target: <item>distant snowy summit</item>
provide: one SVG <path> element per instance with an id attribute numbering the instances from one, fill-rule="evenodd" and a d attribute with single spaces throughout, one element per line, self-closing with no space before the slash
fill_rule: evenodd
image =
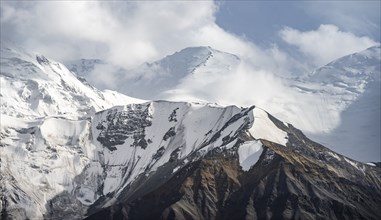
<path id="1" fill-rule="evenodd" d="M 216 50 L 210 47 L 189 47 L 152 63 L 145 63 L 133 69 L 126 69 L 112 65 L 96 59 L 82 60 L 69 63 L 70 69 L 79 75 L 89 79 L 92 83 L 91 74 L 95 72 L 107 70 L 113 71 L 118 80 L 113 89 L 133 97 L 151 100 L 164 99 L 169 97 L 173 97 L 173 93 L 179 96 L 176 92 L 180 93 L 182 88 L 181 84 L 191 78 L 200 78 L 199 81 L 206 81 L 210 78 L 214 77 L 219 74 L 226 72 L 235 70 L 240 62 L 239 57 L 235 55 Z M 186 94 L 193 96 L 190 92 Z"/>
<path id="2" fill-rule="evenodd" d="M 347 84 L 350 86 L 356 86 L 356 83 L 362 83 L 358 81 L 365 81 L 369 82 L 374 81 L 380 81 L 381 77 L 380 63 L 381 61 L 381 47 L 379 44 L 378 46 L 374 46 L 360 52 L 348 55 L 331 62 L 324 66 L 312 72 L 308 77 L 312 81 L 323 83 L 342 83 Z"/>
<path id="3" fill-rule="evenodd" d="M 309 92 L 315 93 L 320 103 L 329 107 L 327 111 L 321 113 L 321 117 L 328 116 L 326 119 L 331 121 L 338 117 L 340 123 L 334 127 L 332 131 L 325 134 L 311 133 L 307 133 L 310 137 L 341 154 L 347 155 L 361 161 L 366 161 L 370 160 L 377 161 L 381 160 L 381 101 L 381 53 L 380 46 L 374 46 L 363 51 L 340 58 L 316 70 L 310 75 L 302 80 L 299 84 L 302 92 L 307 90 L 302 88 L 308 88 Z M 334 112 L 341 112 L 335 117 Z"/>
<path id="4" fill-rule="evenodd" d="M 77 60 L 70 63 L 70 67 L 69 69 L 70 71 L 75 73 L 78 75 L 83 77 L 86 76 L 92 72 L 96 66 L 96 65 L 100 65 L 105 64 L 105 62 L 99 59 L 79 59 L 81 60 Z"/>
<path id="5" fill-rule="evenodd" d="M 92 78 L 92 74 L 103 74 L 107 70 L 112 71 L 114 76 L 118 80 L 114 82 L 113 89 L 130 96 L 148 100 L 167 99 L 174 100 L 197 99 L 209 101 L 213 101 L 212 90 L 198 86 L 200 84 L 210 85 L 204 82 L 212 81 L 218 78 L 233 74 L 238 71 L 237 68 L 242 62 L 238 56 L 216 50 L 210 47 L 189 47 L 152 63 L 145 63 L 133 69 L 126 69 L 109 64 L 104 61 L 96 59 L 82 59 L 75 62 L 69 63 L 70 70 L 86 78 L 91 82 L 98 84 Z M 380 46 L 378 45 L 367 49 L 363 51 L 345 56 L 315 70 L 311 73 L 298 74 L 298 77 L 285 80 L 285 84 L 290 87 L 296 88 L 296 92 L 303 93 L 313 92 L 318 93 L 328 92 L 328 95 L 337 93 L 344 94 L 356 93 L 358 95 L 364 92 L 366 85 L 370 82 L 376 82 L 380 81 Z M 218 81 L 222 84 L 229 84 L 229 81 Z M 251 103 L 258 103 L 258 100 L 253 99 Z M 256 83 L 247 81 L 248 85 Z M 252 69 L 254 77 L 257 74 Z M 238 103 L 241 98 L 237 97 Z"/>

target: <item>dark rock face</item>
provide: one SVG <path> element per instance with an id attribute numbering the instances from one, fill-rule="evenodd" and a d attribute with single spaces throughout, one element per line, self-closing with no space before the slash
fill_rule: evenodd
<path id="1" fill-rule="evenodd" d="M 248 113 L 255 108 L 255 106 L 251 106 L 253 107 L 242 109 L 242 111 L 241 112 L 236 114 L 232 116 L 216 134 L 207 142 L 204 144 L 207 145 L 216 141 L 220 136 L 221 138 L 221 132 L 230 125 L 235 122 L 241 118 L 244 118 L 244 123 L 236 130 L 238 131 L 233 134 L 231 134 L 231 133 L 223 138 L 223 145 L 225 145 L 229 143 L 233 140 L 235 139 L 250 127 L 250 118 L 248 117 Z"/>
<path id="2" fill-rule="evenodd" d="M 169 140 L 167 139 L 176 135 L 175 128 L 176 127 L 171 127 L 165 134 L 163 138 L 164 141 Z"/>
<path id="3" fill-rule="evenodd" d="M 39 64 L 44 65 L 48 65 L 50 63 L 48 59 L 41 55 L 37 55 L 39 56 L 36 56 L 36 60 L 37 60 Z"/>
<path id="4" fill-rule="evenodd" d="M 288 157 L 284 157 L 284 153 L 290 153 L 281 149 L 284 147 L 275 149 L 275 156 L 273 160 L 270 164 L 264 166 L 258 164 L 245 175 L 243 187 L 231 195 L 223 212 L 223 219 L 308 219 L 378 219 L 381 214 L 378 209 L 376 204 L 380 204 L 381 199 L 379 179 L 376 183 L 377 187 L 373 187 L 373 179 L 379 171 L 371 172 L 367 175 L 362 177 L 367 180 L 354 179 L 350 180 L 340 177 L 336 173 L 326 169 L 324 164 L 318 163 L 306 163 L 309 158 L 301 157 L 293 155 L 292 158 Z"/>
<path id="5" fill-rule="evenodd" d="M 262 140 L 264 150 L 257 163 L 247 172 L 243 171 L 239 165 L 237 151 L 239 145 L 250 137 L 244 133 L 239 134 L 240 141 L 233 148 L 221 150 L 217 148 L 199 160 L 180 169 L 170 180 L 148 192 L 144 195 L 131 201 L 121 201 L 117 204 L 91 216 L 87 219 L 215 219 L 381 219 L 381 211 L 378 206 L 381 202 L 381 169 L 351 161 L 308 139 L 298 130 L 291 125 L 286 126 L 274 118 L 270 118 L 277 126 L 288 133 L 289 141 L 286 147 L 268 141 Z"/>
<path id="6" fill-rule="evenodd" d="M 44 216 L 45 219 L 59 218 L 64 219 L 73 219 L 77 218 L 78 215 L 85 215 L 84 209 L 84 205 L 73 197 L 73 196 L 66 192 L 64 192 L 58 197 L 56 197 L 49 201 L 46 205 L 48 211 Z"/>
<path id="7" fill-rule="evenodd" d="M 168 118 L 168 121 L 171 122 L 177 122 L 177 117 L 176 119 L 177 115 L 177 110 L 180 108 L 175 108 L 177 109 L 174 109 Z"/>
<path id="8" fill-rule="evenodd" d="M 127 138 L 133 138 L 134 141 L 131 147 L 135 147 L 138 146 L 144 149 L 147 147 L 149 140 L 145 140 L 145 128 L 152 125 L 151 118 L 148 112 L 149 104 L 144 105 L 142 104 L 137 104 L 133 105 L 128 105 L 126 111 L 118 111 L 115 109 L 107 111 L 107 116 L 105 121 L 103 121 L 96 126 L 96 129 L 101 130 L 101 131 L 97 139 L 103 145 L 111 150 L 116 150 L 115 145 L 120 145 L 124 143 Z"/>

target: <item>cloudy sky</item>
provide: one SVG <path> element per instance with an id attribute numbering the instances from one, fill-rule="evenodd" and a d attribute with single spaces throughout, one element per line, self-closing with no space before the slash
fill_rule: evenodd
<path id="1" fill-rule="evenodd" d="M 280 73 L 313 69 L 343 55 L 362 50 L 380 42 L 380 1 L 305 1 L 165 1 L 124 1 L 1 1 L 1 38 L 9 40 L 30 50 L 37 51 L 62 62 L 83 58 L 100 58 L 115 64 L 130 67 L 136 66 L 144 62 L 156 60 L 188 46 L 210 46 L 223 51 L 234 53 L 255 61 L 257 67 Z"/>

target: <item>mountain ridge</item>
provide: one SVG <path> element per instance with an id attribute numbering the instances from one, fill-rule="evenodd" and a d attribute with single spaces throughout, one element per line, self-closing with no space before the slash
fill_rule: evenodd
<path id="1" fill-rule="evenodd" d="M 300 139 L 287 147 L 263 140 L 264 151 L 257 163 L 246 172 L 239 168 L 238 161 L 234 156 L 233 148 L 220 151 L 211 151 L 200 161 L 180 170 L 178 174 L 161 187 L 154 189 L 144 196 L 113 206 L 91 216 L 87 219 L 117 218 L 123 219 L 236 219 L 301 218 L 305 219 L 326 218 L 334 219 L 351 218 L 359 218 L 376 219 L 380 214 L 376 207 L 380 199 L 379 195 L 370 196 L 368 190 L 379 190 L 380 184 L 369 184 L 370 189 L 364 190 L 353 185 L 361 179 L 372 182 L 379 174 L 381 170 L 375 171 L 372 178 L 356 166 L 348 167 L 340 165 L 340 161 L 353 162 L 305 138 L 301 132 L 291 126 L 289 131 L 290 139 Z M 352 190 L 358 190 L 360 197 L 349 196 Z M 333 179 L 346 179 L 349 173 L 354 174 L 347 182 Z M 338 197 L 330 195 L 337 192 L 344 194 Z M 283 123 L 277 121 L 278 125 L 284 127 Z M 308 152 L 310 154 L 302 154 L 300 150 Z M 334 181 L 336 186 L 330 186 Z M 373 197 L 370 202 L 368 196 Z M 161 198 L 167 198 L 164 202 Z M 315 162 L 310 164 L 311 159 Z M 310 151 L 310 147 L 315 150 Z M 356 204 L 360 200 L 360 204 Z"/>
<path id="2" fill-rule="evenodd" d="M 233 104 L 241 106 L 248 106 L 254 104 L 264 108 L 283 121 L 290 122 L 305 132 L 314 139 L 354 159 L 365 162 L 381 160 L 381 153 L 379 149 L 381 142 L 378 133 L 380 125 L 378 121 L 371 118 L 380 114 L 380 108 L 375 106 L 373 111 L 369 109 L 371 105 L 379 106 L 380 92 L 377 87 L 380 83 L 380 67 L 381 59 L 380 46 L 378 45 L 353 54 L 347 55 L 313 71 L 294 78 L 281 78 L 252 69 L 245 64 L 246 60 L 241 60 L 235 56 L 224 53 L 212 52 L 216 55 L 201 66 L 186 64 L 192 66 L 185 76 L 186 68 L 178 71 L 165 71 L 161 63 L 170 62 L 181 64 L 192 57 L 189 52 L 183 53 L 185 49 L 154 62 L 131 70 L 123 70 L 128 75 L 141 75 L 147 73 L 146 77 L 140 77 L 124 80 L 121 76 L 119 82 L 128 89 L 120 89 L 118 90 L 132 96 L 142 94 L 150 99 L 164 99 L 174 101 L 192 101 L 215 102 L 225 105 Z M 362 155 L 351 149 L 356 149 L 361 140 L 368 140 L 370 144 L 365 149 L 366 154 Z M 358 123 L 351 123 L 351 118 L 355 118 L 362 122 L 360 126 L 369 128 L 367 133 L 358 128 Z M 202 47 L 205 56 L 209 53 L 210 49 Z M 339 141 L 344 138 L 348 140 L 344 144 Z M 170 78 L 178 73 L 176 80 Z M 189 48 L 196 51 L 201 48 Z M 353 134 L 356 130 L 359 134 Z M 341 135 L 342 138 L 334 138 Z"/>
<path id="3" fill-rule="evenodd" d="M 187 217 L 195 219 L 237 215 L 244 206 L 248 216 L 268 217 L 280 215 L 311 218 L 315 212 L 318 217 L 347 218 L 349 214 L 359 218 L 376 219 L 381 216 L 374 204 L 381 202 L 380 167 L 357 162 L 334 152 L 310 140 L 292 125 L 279 120 L 264 110 L 254 105 L 249 107 L 227 106 L 198 102 L 147 101 L 133 99 L 111 91 L 100 91 L 79 79 L 62 65 L 41 55 L 27 55 L 12 51 L 11 55 L 2 51 L 1 58 L 2 66 L 0 78 L 2 85 L 1 96 L 2 106 L 0 138 L 1 171 L 0 180 L 1 201 L 0 206 L 2 219 L 49 218 L 119 218 L 139 219 L 149 213 L 147 204 L 153 204 L 158 208 L 152 211 L 152 218 L 161 217 L 165 219 Z M 18 97 L 24 90 L 40 93 L 44 88 L 48 91 L 31 99 Z M 246 197 L 246 193 L 254 198 L 260 195 L 264 205 Z M 177 195 L 162 204 L 158 204 L 164 199 L 163 195 Z M 304 199 L 302 203 L 295 203 L 295 198 Z M 37 83 L 36 87 L 29 89 L 31 83 Z M 240 203 L 232 204 L 236 197 Z M 62 97 L 71 98 L 61 102 Z M 44 99 L 48 94 L 51 99 Z M 354 210 L 357 205 L 361 210 Z M 260 211 L 261 207 L 268 211 Z"/>

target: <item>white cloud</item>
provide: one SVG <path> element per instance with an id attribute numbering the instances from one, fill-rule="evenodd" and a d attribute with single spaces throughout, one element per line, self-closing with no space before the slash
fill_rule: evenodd
<path id="1" fill-rule="evenodd" d="M 1 2 L 1 23 L 2 29 L 1 34 L 2 38 L 11 38 L 18 44 L 29 49 L 43 53 L 47 56 L 63 62 L 81 58 L 98 58 L 112 64 L 128 68 L 137 66 L 144 62 L 150 62 L 187 47 L 196 46 L 210 46 L 219 50 L 236 54 L 253 60 L 256 67 L 280 74 L 290 72 L 290 68 L 297 66 L 297 62 L 285 54 L 275 45 L 267 49 L 263 49 L 243 38 L 224 30 L 215 23 L 215 14 L 218 9 L 217 5 L 214 1 L 188 2 L 168 2 L 164 1 L 154 2 L 138 2 L 78 1 L 73 2 L 67 1 L 39 1 L 32 4 L 24 2 Z M 108 74 L 103 77 L 113 77 Z"/>
<path id="2" fill-rule="evenodd" d="M 215 102 L 222 105 L 250 106 L 255 105 L 266 110 L 279 119 L 292 124 L 305 132 L 316 133 L 328 132 L 340 123 L 340 119 L 339 114 L 341 110 L 335 105 L 325 99 L 325 103 L 321 103 L 320 95 L 313 93 L 309 94 L 299 93 L 279 78 L 264 70 L 258 70 L 249 60 L 245 60 L 239 63 L 238 68 L 220 74 L 212 69 L 205 69 L 198 74 L 194 74 L 190 77 L 185 78 L 175 89 L 167 91 L 162 94 L 158 94 L 157 98 L 161 99 L 181 101 L 187 100 Z M 336 108 L 332 110 L 329 109 Z"/>
<path id="3" fill-rule="evenodd" d="M 28 48 L 42 52 L 58 60 L 64 61 L 80 57 L 105 59 L 112 63 L 127 67 L 135 66 L 146 61 L 152 61 L 189 46 L 209 45 L 219 49 L 240 54 L 247 53 L 247 42 L 223 30 L 216 25 L 214 14 L 217 8 L 213 1 L 191 2 L 132 2 L 62 1 L 54 2 L 40 1 L 33 4 L 21 2 L 5 2 L 1 4 L 1 23 L 3 27 L 2 36 L 13 39 L 16 35 L 20 44 Z"/>
<path id="4" fill-rule="evenodd" d="M 360 37 L 348 32 L 340 31 L 338 27 L 334 25 L 322 25 L 316 30 L 302 32 L 287 26 L 280 31 L 281 38 L 286 42 L 297 47 L 299 51 L 303 53 L 312 63 L 318 66 L 324 65 L 333 60 L 352 53 L 360 51 L 377 44 L 375 41 L 367 37 Z"/>
<path id="5" fill-rule="evenodd" d="M 1 2 L 1 37 L 15 40 L 18 45 L 37 51 L 62 62 L 83 58 L 100 58 L 110 63 L 129 68 L 137 66 L 144 62 L 150 62 L 190 46 L 210 46 L 216 49 L 236 54 L 251 60 L 255 68 L 280 75 L 300 73 L 310 71 L 308 64 L 321 65 L 341 56 L 364 49 L 375 42 L 365 37 L 358 37 L 350 33 L 340 31 L 333 25 L 322 25 L 317 31 L 303 32 L 287 27 L 280 32 L 283 39 L 288 43 L 296 46 L 306 55 L 305 60 L 299 61 L 283 51 L 275 44 L 265 48 L 261 48 L 244 38 L 228 32 L 217 25 L 215 21 L 215 14 L 218 9 L 217 3 L 210 1 L 203 1 L 196 4 L 192 2 L 168 2 L 164 1 L 154 2 L 62 1 L 40 1 L 32 3 L 22 2 Z"/>

